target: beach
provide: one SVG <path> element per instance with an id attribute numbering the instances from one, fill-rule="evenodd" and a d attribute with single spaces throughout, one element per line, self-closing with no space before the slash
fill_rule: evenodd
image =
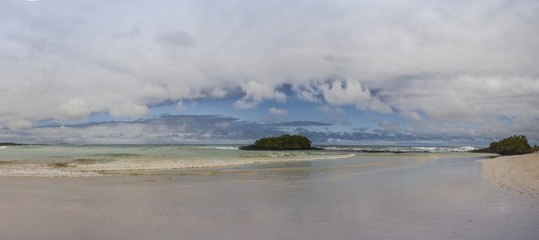
<path id="1" fill-rule="evenodd" d="M 477 161 L 488 159 L 489 155 L 461 153 L 430 153 L 426 154 L 355 154 L 351 157 L 322 160 L 310 157 L 306 160 L 273 162 L 227 167 L 134 172 L 123 174 L 77 177 L 0 176 L 0 231 L 2 240 L 21 239 L 263 239 L 488 239 L 505 239 L 536 240 L 539 232 L 536 226 L 539 221 L 539 201 L 535 197 L 508 190 L 492 184 L 483 177 L 483 164 Z"/>
<path id="2" fill-rule="evenodd" d="M 484 169 L 483 173 L 484 177 L 494 184 L 507 189 L 518 192 L 522 194 L 527 194 L 536 198 L 539 198 L 539 152 L 531 154 L 499 157 L 492 159 L 482 160 Z"/>

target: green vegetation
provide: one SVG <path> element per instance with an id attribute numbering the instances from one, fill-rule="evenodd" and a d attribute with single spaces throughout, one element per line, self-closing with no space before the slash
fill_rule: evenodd
<path id="1" fill-rule="evenodd" d="M 0 142 L 0 146 L 21 146 L 21 144 L 14 143 L 10 142 Z"/>
<path id="2" fill-rule="evenodd" d="M 306 137 L 298 135 L 293 135 L 285 134 L 278 137 L 272 137 L 262 138 L 258 140 L 252 145 L 240 147 L 240 149 L 245 150 L 296 150 L 317 149 L 311 147 L 311 141 Z"/>
<path id="3" fill-rule="evenodd" d="M 522 135 L 514 135 L 514 136 L 503 139 L 497 142 L 492 142 L 488 148 L 480 149 L 479 152 L 483 152 L 496 153 L 503 155 L 516 155 L 523 154 L 532 153 L 539 150 L 538 146 L 531 147 L 528 143 L 526 136 Z"/>
<path id="4" fill-rule="evenodd" d="M 22 144 L 10 142 L 0 142 L 0 146 L 22 146 L 35 145 L 39 146 L 40 145 L 45 145 L 43 144 Z"/>

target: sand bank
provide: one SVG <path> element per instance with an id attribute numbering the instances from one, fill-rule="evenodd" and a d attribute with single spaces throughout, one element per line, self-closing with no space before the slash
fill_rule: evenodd
<path id="1" fill-rule="evenodd" d="M 539 195 L 539 153 L 531 153 L 533 154 L 510 156 L 505 156 L 487 160 L 483 160 L 483 176 L 493 183 L 507 189 L 517 191 L 523 194 L 527 194 L 538 199 Z"/>

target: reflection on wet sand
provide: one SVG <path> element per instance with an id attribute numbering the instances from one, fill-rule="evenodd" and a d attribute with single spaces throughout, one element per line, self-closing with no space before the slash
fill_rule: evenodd
<path id="1" fill-rule="evenodd" d="M 207 175 L 230 174 L 245 174 L 264 173 L 279 172 L 283 173 L 288 172 L 302 172 L 323 171 L 343 169 L 346 169 L 379 166 L 386 165 L 402 162 L 403 161 L 394 161 L 392 162 L 386 162 L 365 164 L 357 165 L 326 168 L 291 169 L 262 169 L 240 170 L 233 170 L 213 171 L 205 172 L 207 171 L 191 172 L 135 172 L 113 171 L 100 171 L 98 172 L 104 175 L 127 175 L 134 176 L 155 175 L 186 176 Z"/>
<path id="2" fill-rule="evenodd" d="M 364 168 L 388 165 L 400 163 L 410 163 L 406 165 L 402 165 L 397 168 L 413 167 L 424 164 L 426 160 L 439 158 L 438 156 L 432 155 L 426 155 L 424 156 L 404 156 L 400 157 L 400 160 L 375 162 L 351 165 L 326 167 L 320 168 L 312 167 L 309 161 L 299 162 L 285 162 L 268 164 L 263 168 L 255 168 L 252 166 L 247 166 L 239 170 L 227 168 L 209 169 L 182 170 L 170 171 L 122 171 L 120 170 L 114 171 L 108 170 L 98 171 L 102 175 L 134 176 L 189 176 L 235 174 L 275 173 L 302 172 L 327 171 L 345 169 Z M 385 168 L 384 170 L 397 169 L 395 168 Z"/>
<path id="3" fill-rule="evenodd" d="M 311 161 L 282 165 L 223 168 L 216 171 L 207 169 L 158 173 L 142 172 L 135 176 L 119 175 L 85 178 L 24 178 L 0 177 L 0 230 L 3 239 L 237 239 L 477 239 L 506 239 L 535 240 L 539 234 L 536 224 L 539 220 L 539 203 L 537 199 L 503 190 L 483 180 L 481 164 L 475 161 L 482 157 L 455 155 L 438 158 L 426 157 L 422 159 L 392 157 L 379 159 L 360 156 L 356 158 L 327 161 Z"/>

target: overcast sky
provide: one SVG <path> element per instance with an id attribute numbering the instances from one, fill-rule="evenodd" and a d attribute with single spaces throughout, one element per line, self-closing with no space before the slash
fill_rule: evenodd
<path id="1" fill-rule="evenodd" d="M 258 1 L 246 0 L 140 1 L 0 0 L 0 141 L 42 143 L 244 143 L 257 138 L 284 133 L 302 133 L 319 143 L 480 145 L 515 134 L 526 134 L 532 144 L 539 144 L 539 1 L 533 0 L 438 0 L 363 1 L 359 0 L 284 0 Z"/>

